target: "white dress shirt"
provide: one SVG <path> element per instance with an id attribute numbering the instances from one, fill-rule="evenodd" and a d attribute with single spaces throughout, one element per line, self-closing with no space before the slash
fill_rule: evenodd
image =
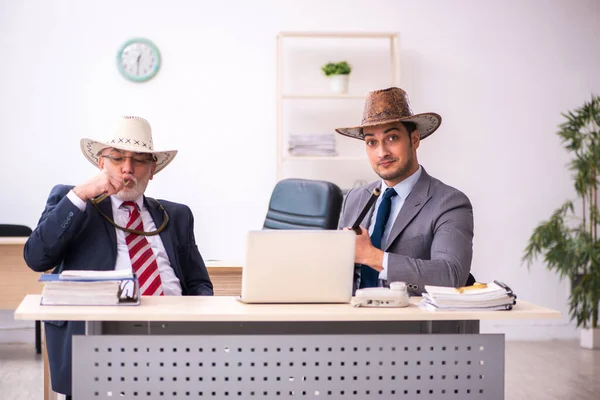
<path id="1" fill-rule="evenodd" d="M 160 235 L 146 236 L 156 258 L 159 272 L 161 278 L 164 295 L 182 295 L 181 285 L 171 266 L 169 259 L 161 239 Z M 132 266 L 125 238 L 126 233 L 119 229 L 115 228 L 116 232 L 117 246 L 117 256 L 115 270 L 127 270 L 132 271 Z M 129 220 L 129 212 L 126 207 L 120 208 L 123 202 L 114 196 L 109 196 L 111 201 L 114 223 L 125 228 Z M 139 208 L 144 227 L 144 231 L 148 232 L 156 230 L 156 226 L 148 210 L 143 203 L 143 196 L 139 196 L 135 201 Z M 82 200 L 71 190 L 67 195 L 71 202 L 82 211 L 85 211 L 86 203 Z"/>
<path id="2" fill-rule="evenodd" d="M 385 227 L 381 242 L 382 244 L 382 248 L 385 248 L 392 228 L 397 217 L 406 199 L 411 192 L 414 186 L 420 177 L 422 169 L 420 164 L 418 170 L 410 176 L 393 187 L 397 193 L 397 195 L 391 198 L 391 206 L 390 215 Z M 377 213 L 385 191 L 388 187 L 382 179 L 381 188 L 381 194 L 378 198 L 375 205 L 374 211 L 371 218 L 369 230 L 369 235 L 371 235 L 374 229 Z M 387 280 L 387 270 L 389 253 L 385 251 L 382 265 L 383 269 L 379 274 L 379 280 Z"/>

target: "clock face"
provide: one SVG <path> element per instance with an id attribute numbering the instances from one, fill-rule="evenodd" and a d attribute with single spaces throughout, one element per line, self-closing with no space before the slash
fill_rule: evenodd
<path id="1" fill-rule="evenodd" d="M 133 39 L 126 42 L 120 49 L 117 55 L 117 63 L 120 73 L 126 78 L 132 81 L 139 82 L 143 82 L 148 80 L 155 76 L 159 69 L 161 60 L 159 51 L 153 43 L 145 39 Z"/>

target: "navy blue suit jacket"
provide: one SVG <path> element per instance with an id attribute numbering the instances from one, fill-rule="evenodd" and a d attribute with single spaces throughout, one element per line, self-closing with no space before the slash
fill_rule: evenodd
<path id="1" fill-rule="evenodd" d="M 25 244 L 24 257 L 27 264 L 33 271 L 42 272 L 55 268 L 55 273 L 71 269 L 114 270 L 117 256 L 116 230 L 88 201 L 85 211 L 81 211 L 65 196 L 74 186 L 58 185 L 52 189 L 41 217 L 37 226 Z M 213 288 L 206 267 L 195 242 L 193 213 L 186 205 L 144 197 L 144 203 L 151 215 L 157 227 L 162 224 L 164 217 L 161 205 L 165 209 L 169 217 L 168 225 L 160 236 L 172 267 L 181 284 L 183 295 L 213 295 Z M 45 321 L 47 346 L 53 390 L 67 395 L 71 395 L 71 335 L 84 333 L 84 322 Z M 107 199 L 97 206 L 108 216 L 112 218 L 111 200 Z"/>

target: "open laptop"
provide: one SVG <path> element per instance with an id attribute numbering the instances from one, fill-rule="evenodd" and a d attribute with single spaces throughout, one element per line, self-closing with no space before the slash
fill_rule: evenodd
<path id="1" fill-rule="evenodd" d="M 263 230 L 247 232 L 246 261 L 242 273 L 242 292 L 239 300 L 246 303 L 348 303 L 351 299 L 356 235 L 353 231 L 331 230 Z"/>

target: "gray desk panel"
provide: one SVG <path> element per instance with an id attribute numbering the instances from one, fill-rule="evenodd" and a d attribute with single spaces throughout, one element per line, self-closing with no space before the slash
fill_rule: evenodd
<path id="1" fill-rule="evenodd" d="M 117 335 L 73 336 L 73 367 L 74 397 L 81 399 L 255 399 L 362 399 L 367 398 L 390 399 L 474 399 L 499 400 L 504 398 L 504 335 L 446 334 L 397 334 L 217 335 Z"/>
<path id="2" fill-rule="evenodd" d="M 268 321 L 262 322 L 142 322 L 120 321 L 88 322 L 88 334 L 126 335 L 130 334 L 139 335 L 151 334 L 156 335 L 227 335 L 232 334 L 243 335 L 265 335 L 298 334 L 302 335 L 317 334 L 394 334 L 442 333 L 449 334 L 479 333 L 479 321 L 385 321 L 363 322 L 350 321 L 346 322 L 272 322 Z"/>

